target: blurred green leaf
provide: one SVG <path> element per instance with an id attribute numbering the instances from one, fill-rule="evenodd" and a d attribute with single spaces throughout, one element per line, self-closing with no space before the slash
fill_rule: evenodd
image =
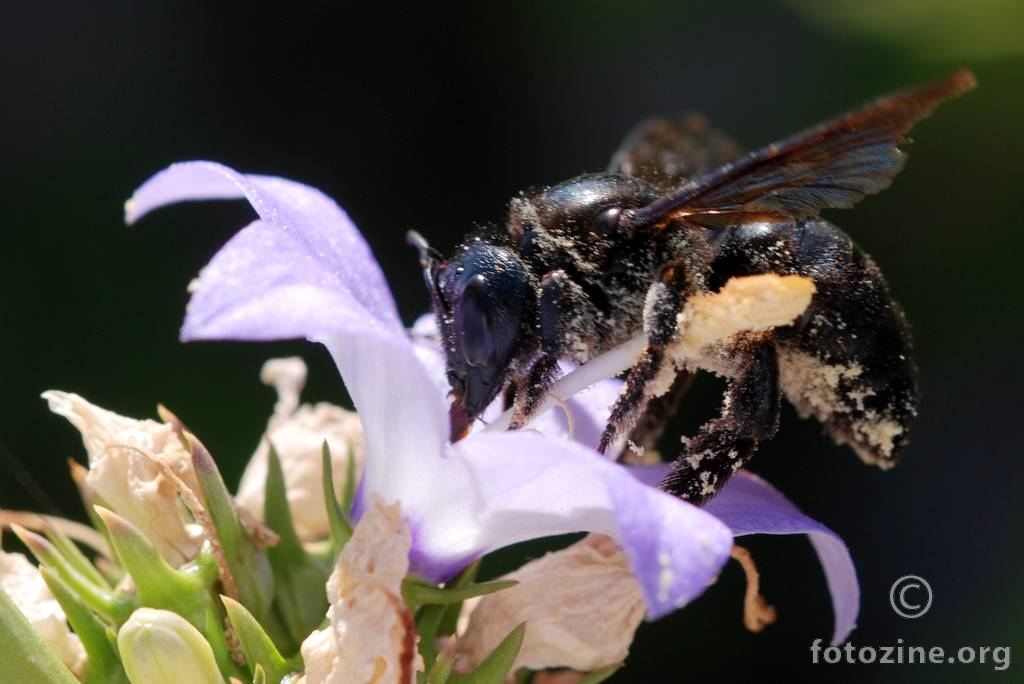
<path id="1" fill-rule="evenodd" d="M 4 639 L 5 654 L 0 659 L 0 682 L 32 684 L 78 684 L 77 680 L 63 663 L 56 656 L 39 634 L 35 631 L 4 589 L 0 589 L 0 632 Z"/>
<path id="2" fill-rule="evenodd" d="M 326 507 L 326 511 L 331 531 L 331 556 L 337 555 L 352 536 L 352 528 L 348 518 L 351 502 L 350 500 L 347 508 L 342 508 L 337 499 L 333 484 L 333 470 L 329 445 L 324 439 L 322 450 L 322 482 Z M 350 458 L 349 472 L 354 471 L 353 460 Z"/>
<path id="3" fill-rule="evenodd" d="M 51 568 L 41 566 L 40 571 L 45 582 L 66 615 L 68 623 L 79 638 L 86 652 L 88 660 L 84 680 L 84 684 L 108 684 L 127 683 L 128 679 L 115 649 L 109 640 L 107 627 L 95 614 Z"/>
<path id="4" fill-rule="evenodd" d="M 322 622 L 327 608 L 326 583 L 329 573 L 328 569 L 319 564 L 304 548 L 294 528 L 288 504 L 283 472 L 277 451 L 270 445 L 264 503 L 264 522 L 280 536 L 279 543 L 267 550 L 267 556 L 273 570 L 274 584 L 274 609 L 288 633 L 291 643 L 283 646 L 290 651 L 295 650 L 305 637 Z"/>
<path id="5" fill-rule="evenodd" d="M 58 549 L 45 538 L 18 525 L 12 525 L 11 529 L 25 545 L 42 566 L 51 568 L 71 589 L 76 595 L 94 610 L 119 624 L 125 621 L 137 605 L 132 597 L 119 594 L 107 588 L 106 583 L 99 587 L 84 576 L 60 553 Z"/>

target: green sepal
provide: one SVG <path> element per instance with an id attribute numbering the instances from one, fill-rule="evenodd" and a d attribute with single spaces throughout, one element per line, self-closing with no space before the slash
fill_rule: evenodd
<path id="1" fill-rule="evenodd" d="M 282 645 L 290 652 L 296 649 L 305 637 L 322 622 L 327 608 L 326 583 L 330 571 L 305 550 L 294 528 L 287 499 L 283 471 L 276 450 L 270 445 L 264 503 L 264 521 L 279 537 L 278 543 L 266 551 L 273 572 L 274 582 L 274 598 L 273 609 L 286 631 L 291 643 Z"/>
<path id="2" fill-rule="evenodd" d="M 92 563 L 88 558 L 68 536 L 53 526 L 48 524 L 44 527 L 43 532 L 46 537 L 67 560 L 71 567 L 75 568 L 80 574 L 96 585 L 108 589 L 112 589 L 103 575 Z"/>
<path id="3" fill-rule="evenodd" d="M 199 573 L 179 571 L 168 564 L 142 532 L 126 519 L 106 509 L 96 506 L 95 510 L 108 531 L 111 544 L 118 558 L 119 563 L 130 575 L 136 588 L 140 605 L 152 608 L 165 609 L 180 615 L 201 631 L 205 630 L 206 612 L 211 602 L 208 589 Z M 119 620 L 118 625 L 125 621 Z"/>
<path id="4" fill-rule="evenodd" d="M 418 612 L 416 619 L 416 631 L 420 638 L 418 648 L 426 668 L 432 668 L 437 657 L 436 644 L 440 626 L 444 618 L 447 606 L 442 604 L 427 605 Z"/>
<path id="5" fill-rule="evenodd" d="M 98 586 L 84 576 L 60 553 L 58 549 L 45 538 L 18 525 L 11 525 L 11 529 L 24 544 L 42 566 L 51 568 L 69 587 L 79 598 L 95 611 L 120 624 L 125 621 L 137 605 L 132 597 L 122 595 L 110 590 L 106 585 Z"/>
<path id="6" fill-rule="evenodd" d="M 326 512 L 330 527 L 330 554 L 332 558 L 338 554 L 352 536 L 352 527 L 347 515 L 351 509 L 351 494 L 347 503 L 339 503 L 333 484 L 333 467 L 328 443 L 325 439 L 322 446 L 322 483 L 326 508 Z M 350 480 L 354 478 L 354 460 L 350 455 L 348 470 Z M 350 487 L 347 480 L 346 485 L 346 495 Z"/>
<path id="7" fill-rule="evenodd" d="M 525 623 L 522 623 L 512 630 L 484 660 L 470 673 L 463 675 L 452 675 L 449 680 L 454 684 L 503 684 L 508 676 L 522 645 L 525 633 Z"/>
<path id="8" fill-rule="evenodd" d="M 129 680 L 121 664 L 118 654 L 110 641 L 108 628 L 57 574 L 51 567 L 41 567 L 40 572 L 49 589 L 61 607 L 71 627 L 80 640 L 87 655 L 86 671 L 83 680 L 84 684 L 128 684 Z"/>
<path id="9" fill-rule="evenodd" d="M 444 684 L 449 681 L 454 667 L 454 656 L 455 640 L 451 637 L 444 647 L 438 654 L 433 665 L 420 679 L 421 684 Z"/>
<path id="10" fill-rule="evenodd" d="M 354 451 L 350 445 L 348 448 L 348 456 L 346 464 L 346 477 L 341 499 L 341 505 L 347 519 L 350 517 L 356 489 L 356 482 L 357 478 L 356 469 L 356 461 Z"/>
<path id="11" fill-rule="evenodd" d="M 4 655 L 0 659 L 0 682 L 14 682 L 30 684 L 78 684 L 78 681 L 33 628 L 8 594 L 0 587 L 0 632 L 3 636 Z"/>
<path id="12" fill-rule="evenodd" d="M 447 587 L 443 588 L 412 578 L 405 578 L 402 584 L 402 594 L 407 603 L 414 606 L 460 603 L 468 599 L 492 593 L 515 586 L 520 582 L 513 580 L 496 580 L 479 583 L 472 583 L 462 587 Z"/>
<path id="13" fill-rule="evenodd" d="M 221 600 L 240 643 L 248 664 L 255 678 L 261 670 L 267 681 L 278 683 L 293 670 L 287 661 L 280 653 L 270 637 L 256 620 L 245 608 L 242 604 L 229 597 L 221 596 Z"/>
<path id="14" fill-rule="evenodd" d="M 253 680 L 253 684 L 267 684 L 267 677 L 262 667 L 257 664 L 254 669 Z"/>
<path id="15" fill-rule="evenodd" d="M 442 619 L 439 628 L 439 634 L 454 634 L 457 630 L 458 621 L 462 611 L 463 604 L 460 602 L 448 606 Z M 468 586 L 474 582 L 479 572 L 482 560 L 478 559 L 462 570 L 453 580 L 447 582 L 447 586 L 456 589 Z"/>
<path id="16" fill-rule="evenodd" d="M 270 608 L 273 600 L 273 576 L 267 556 L 254 542 L 241 523 L 234 508 L 231 497 L 213 459 L 203 445 L 190 435 L 186 437 L 191 450 L 193 467 L 203 495 L 204 502 L 216 533 L 217 541 L 233 578 L 239 599 L 253 614 L 262 618 Z"/>
<path id="17" fill-rule="evenodd" d="M 237 664 L 232 656 L 232 647 L 228 640 L 223 619 L 223 614 L 218 610 L 211 598 L 207 605 L 204 617 L 205 621 L 204 626 L 200 631 L 210 646 L 219 670 L 226 680 L 230 682 L 234 679 L 242 679 L 245 674 L 245 669 Z"/>

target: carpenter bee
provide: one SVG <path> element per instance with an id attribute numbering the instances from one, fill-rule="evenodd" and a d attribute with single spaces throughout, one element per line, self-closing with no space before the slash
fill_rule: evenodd
<path id="1" fill-rule="evenodd" d="M 777 430 L 782 395 L 803 415 L 818 418 L 836 442 L 849 444 L 864 461 L 888 469 L 907 444 L 908 425 L 916 412 L 918 384 L 907 322 L 874 261 L 838 228 L 817 215 L 825 208 L 845 208 L 887 187 L 904 165 L 905 134 L 942 102 L 972 89 L 976 79 L 963 69 L 945 79 L 871 102 L 842 116 L 748 154 L 698 116 L 644 122 L 629 134 L 604 173 L 589 174 L 512 198 L 505 223 L 472 232 L 447 262 L 413 232 L 442 338 L 453 402 L 450 415 L 453 440 L 462 437 L 481 412 L 503 392 L 514 408 L 513 428 L 527 423 L 556 377 L 559 359 L 583 363 L 638 334 L 645 334 L 646 346 L 629 371 L 600 443 L 602 452 L 621 434 L 651 445 L 689 380 L 683 371 L 669 391 L 651 401 L 651 383 L 667 362 L 665 348 L 679 333 L 679 312 L 693 294 L 718 290 L 731 277 L 768 273 L 801 275 L 813 279 L 817 289 L 806 312 L 791 325 L 731 339 L 723 374 L 727 383 L 721 413 L 688 439 L 661 487 L 695 504 L 708 500 Z"/>

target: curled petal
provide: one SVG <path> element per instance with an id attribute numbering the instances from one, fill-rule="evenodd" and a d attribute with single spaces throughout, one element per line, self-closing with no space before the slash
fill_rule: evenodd
<path id="1" fill-rule="evenodd" d="M 400 323 L 387 285 L 363 238 L 340 208 L 316 189 L 282 179 L 238 174 L 229 168 L 209 162 L 189 162 L 171 166 L 145 183 L 127 204 L 126 217 L 130 223 L 154 208 L 177 201 L 245 196 L 261 217 L 230 240 L 203 270 L 194 289 L 182 334 L 185 339 L 233 339 L 256 340 L 303 337 L 323 342 L 335 358 L 364 424 L 368 455 L 379 454 L 364 472 L 355 514 L 365 510 L 368 492 L 413 487 L 420 470 L 434 468 L 449 434 L 442 390 L 433 383 Z"/>
<path id="2" fill-rule="evenodd" d="M 821 562 L 832 599 L 835 620 L 832 644 L 842 643 L 855 627 L 860 603 L 860 591 L 855 568 L 846 545 L 835 532 L 805 515 L 772 486 L 756 476 L 746 472 L 741 472 L 730 480 L 718 495 L 704 507 L 727 524 L 737 536 L 752 534 L 807 534 Z"/>
<path id="3" fill-rule="evenodd" d="M 190 200 L 246 198 L 260 217 L 228 242 L 202 272 L 195 286 L 182 331 L 182 339 L 276 339 L 296 337 L 315 338 L 357 324 L 380 335 L 401 334 L 401 325 L 391 294 L 366 242 L 343 211 L 332 200 L 313 188 L 281 178 L 240 174 L 229 168 L 212 162 L 186 162 L 173 165 L 146 181 L 126 204 L 126 219 L 130 224 L 161 205 Z"/>

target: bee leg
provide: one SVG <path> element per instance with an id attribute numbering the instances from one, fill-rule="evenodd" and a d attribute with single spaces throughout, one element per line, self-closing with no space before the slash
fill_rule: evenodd
<path id="1" fill-rule="evenodd" d="M 513 407 L 515 398 L 518 392 L 518 383 L 514 380 L 507 385 L 502 394 L 502 410 L 505 411 Z"/>
<path id="2" fill-rule="evenodd" d="M 654 447 L 664 432 L 670 419 L 676 412 L 684 396 L 692 384 L 696 374 L 686 371 L 680 371 L 668 392 L 650 400 L 645 411 L 631 431 L 628 438 L 636 447 L 643 449 L 650 449 Z"/>
<path id="3" fill-rule="evenodd" d="M 526 378 L 519 386 L 519 390 L 515 399 L 513 416 L 510 422 L 509 429 L 518 429 L 524 426 L 530 421 L 545 398 L 548 390 L 557 376 L 558 362 L 558 357 L 542 353 L 531 366 Z"/>
<path id="4" fill-rule="evenodd" d="M 562 355 L 564 341 L 576 318 L 590 316 L 593 321 L 596 314 L 580 289 L 563 270 L 556 270 L 545 275 L 542 282 L 542 289 L 539 303 L 540 353 L 523 380 L 518 383 L 519 388 L 515 401 L 515 412 L 510 424 L 510 429 L 520 428 L 532 418 L 557 376 L 558 360 Z"/>
<path id="5" fill-rule="evenodd" d="M 685 448 L 659 486 L 665 490 L 695 504 L 701 504 L 710 499 L 731 476 L 748 462 L 760 442 L 772 437 L 777 429 L 780 410 L 779 368 L 775 346 L 770 337 L 765 337 L 737 351 L 744 362 L 737 375 L 728 381 L 720 416 L 705 423 L 694 437 L 685 441 Z"/>
<path id="6" fill-rule="evenodd" d="M 622 431 L 631 429 L 651 399 L 649 385 L 670 361 L 666 361 L 664 349 L 677 333 L 677 314 L 685 301 L 694 291 L 685 266 L 670 265 L 663 270 L 660 281 L 651 286 L 647 294 L 645 305 L 644 328 L 647 335 L 647 345 L 628 374 L 625 385 L 612 409 L 608 423 L 602 435 L 598 449 L 602 454 Z M 666 399 L 670 406 L 672 400 Z"/>

